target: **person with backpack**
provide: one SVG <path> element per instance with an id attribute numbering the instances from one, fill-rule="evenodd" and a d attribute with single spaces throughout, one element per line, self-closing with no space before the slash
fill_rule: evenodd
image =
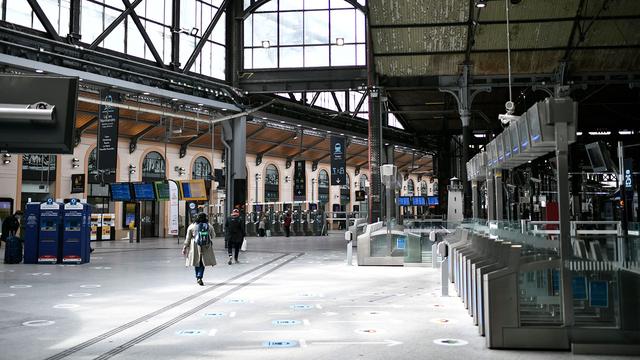
<path id="1" fill-rule="evenodd" d="M 16 236 L 18 231 L 20 228 L 20 217 L 22 216 L 22 212 L 19 210 L 13 214 L 4 219 L 1 229 L 0 234 L 0 240 L 5 241 L 10 236 Z"/>
<path id="2" fill-rule="evenodd" d="M 203 280 L 204 271 L 206 266 L 215 266 L 216 262 L 212 240 L 215 236 L 215 232 L 212 226 L 208 223 L 208 219 L 206 213 L 199 213 L 196 218 L 196 221 L 188 227 L 185 240 L 183 244 L 182 254 L 187 255 L 185 266 L 195 266 L 195 275 L 197 283 L 202 286 L 204 285 Z"/>
<path id="3" fill-rule="evenodd" d="M 225 226 L 225 246 L 227 247 L 229 259 L 227 264 L 231 265 L 233 258 L 237 264 L 239 262 L 238 258 L 240 249 L 244 240 L 245 234 L 244 222 L 240 214 L 240 209 L 233 209 L 231 216 L 226 219 Z"/>

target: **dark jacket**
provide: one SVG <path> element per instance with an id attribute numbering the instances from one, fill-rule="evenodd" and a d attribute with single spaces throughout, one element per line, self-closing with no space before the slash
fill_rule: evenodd
<path id="1" fill-rule="evenodd" d="M 225 242 L 233 244 L 241 244 L 245 236 L 244 222 L 241 216 L 235 217 L 231 216 L 226 219 L 225 226 Z"/>
<path id="2" fill-rule="evenodd" d="M 1 236 L 1 240 L 5 240 L 11 235 L 15 235 L 20 227 L 20 223 L 15 215 L 11 215 L 4 219 L 2 223 Z"/>

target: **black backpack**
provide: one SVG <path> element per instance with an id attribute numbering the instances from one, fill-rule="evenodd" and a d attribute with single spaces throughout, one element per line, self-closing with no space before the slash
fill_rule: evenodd
<path id="1" fill-rule="evenodd" d="M 208 246 L 212 244 L 211 239 L 209 225 L 206 223 L 199 223 L 198 225 L 197 223 L 196 236 L 196 244 L 200 246 Z"/>

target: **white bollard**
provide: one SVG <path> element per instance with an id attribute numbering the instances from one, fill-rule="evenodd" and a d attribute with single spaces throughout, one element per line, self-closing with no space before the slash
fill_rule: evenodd
<path id="1" fill-rule="evenodd" d="M 448 263 L 448 257 L 443 257 L 442 261 L 440 262 L 441 274 L 441 296 L 444 297 L 448 297 L 448 288 L 449 284 L 448 279 L 448 268 L 449 270 Z"/>

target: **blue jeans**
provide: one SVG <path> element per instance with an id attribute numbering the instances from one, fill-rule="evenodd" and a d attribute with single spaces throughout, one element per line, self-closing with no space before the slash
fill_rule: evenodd
<path id="1" fill-rule="evenodd" d="M 205 266 L 203 265 L 202 261 L 200 261 L 199 266 L 195 266 L 195 273 L 196 279 L 202 279 L 205 270 Z"/>

